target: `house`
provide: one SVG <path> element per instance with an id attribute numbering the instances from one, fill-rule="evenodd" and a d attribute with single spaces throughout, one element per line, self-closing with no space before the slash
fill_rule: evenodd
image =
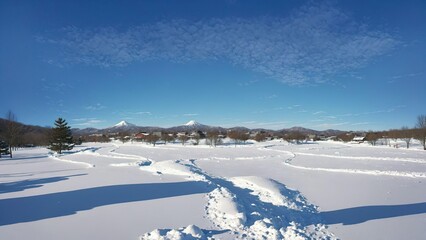
<path id="1" fill-rule="evenodd" d="M 352 140 L 352 142 L 357 143 L 363 143 L 365 139 L 365 137 L 359 136 L 355 136 Z"/>
<path id="2" fill-rule="evenodd" d="M 135 134 L 133 138 L 133 140 L 138 141 L 145 141 L 146 137 L 150 134 L 145 132 L 141 132 L 136 134 Z"/>
<path id="3" fill-rule="evenodd" d="M 192 139 L 196 138 L 201 139 L 202 139 L 206 138 L 206 134 L 201 131 L 194 131 L 188 136 Z"/>
<path id="4" fill-rule="evenodd" d="M 177 136 L 178 138 L 182 136 L 187 136 L 187 133 L 185 132 L 179 132 L 176 134 L 176 138 Z"/>
<path id="5" fill-rule="evenodd" d="M 152 132 L 152 136 L 153 135 L 157 136 L 161 138 L 162 136 L 162 132 L 160 131 L 154 131 L 156 132 Z"/>

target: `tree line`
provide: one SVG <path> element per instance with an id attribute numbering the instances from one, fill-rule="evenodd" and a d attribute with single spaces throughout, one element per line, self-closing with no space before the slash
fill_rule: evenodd
<path id="1" fill-rule="evenodd" d="M 75 141 L 73 140 L 70 128 L 64 119 L 59 118 L 54 122 L 55 128 L 45 128 L 34 126 L 30 126 L 19 123 L 16 116 L 11 110 L 6 115 L 6 119 L 0 119 L 0 158 L 4 155 L 9 155 L 11 159 L 15 150 L 22 147 L 46 146 L 53 151 L 60 153 L 64 150 L 71 150 L 76 143 L 80 143 L 79 140 Z"/>
<path id="2" fill-rule="evenodd" d="M 370 131 L 366 133 L 365 137 L 365 141 L 369 142 L 372 146 L 377 145 L 379 140 L 384 140 L 383 144 L 390 145 L 391 141 L 397 142 L 399 140 L 405 141 L 405 147 L 409 148 L 411 144 L 413 139 L 417 139 L 422 145 L 424 150 L 426 150 L 426 115 L 419 115 L 416 120 L 415 128 L 410 128 L 405 126 L 400 129 L 393 129 L 386 131 Z M 348 134 L 344 133 L 336 136 L 343 141 L 348 142 L 352 140 L 355 135 L 352 133 Z"/>
<path id="3" fill-rule="evenodd" d="M 46 128 L 24 125 L 18 122 L 16 116 L 12 111 L 8 111 L 6 115 L 6 119 L 0 119 L 0 157 L 6 154 L 13 158 L 13 152 L 17 147 L 34 146 L 46 146 L 53 151 L 60 153 L 64 150 L 71 150 L 75 144 L 80 144 L 83 142 L 110 142 L 110 137 L 106 135 L 80 136 L 74 140 L 69 126 L 65 119 L 59 118 L 54 122 L 54 128 Z M 261 142 L 273 136 L 266 132 L 260 132 L 251 137 L 246 131 L 238 130 L 231 130 L 227 132 L 221 132 L 214 130 L 206 133 L 205 135 L 200 133 L 190 137 L 185 134 L 181 135 L 174 133 L 165 133 L 160 136 L 151 133 L 147 135 L 144 141 L 151 144 L 156 145 L 158 141 L 162 140 L 165 144 L 178 140 L 184 145 L 191 138 L 195 145 L 199 144 L 200 139 L 206 139 L 206 144 L 213 146 L 219 145 L 224 137 L 228 137 L 233 140 L 235 145 L 245 143 L 250 139 Z M 413 139 L 419 140 L 422 145 L 424 150 L 426 150 L 426 115 L 418 115 L 414 128 L 403 127 L 400 129 L 393 129 L 386 131 L 370 131 L 366 133 L 364 139 L 372 145 L 376 145 L 380 139 L 385 144 L 390 145 L 392 139 L 395 142 L 401 140 L 405 142 L 406 148 L 409 148 Z M 280 138 L 289 142 L 300 143 L 307 139 L 307 135 L 297 131 L 286 133 L 275 133 L 274 137 Z M 346 142 L 352 141 L 356 134 L 352 133 L 344 133 L 337 136 L 337 139 Z M 128 133 L 121 132 L 117 137 L 123 142 L 131 140 Z"/>

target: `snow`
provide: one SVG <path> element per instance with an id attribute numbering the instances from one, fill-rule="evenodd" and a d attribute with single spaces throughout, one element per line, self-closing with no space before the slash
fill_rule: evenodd
<path id="1" fill-rule="evenodd" d="M 152 146 L 141 143 L 89 143 L 59 155 L 49 154 L 49 150 L 42 148 L 19 149 L 13 158 L 0 158 L 0 239 L 197 239 L 422 239 L 426 234 L 426 194 L 426 153 L 415 141 L 410 149 L 331 142 L 310 142 L 303 144 L 290 144 L 279 141 L 270 141 L 265 143 L 252 142 L 236 147 L 232 144 L 215 147 L 172 144 Z"/>
<path id="2" fill-rule="evenodd" d="M 131 126 L 135 126 L 135 125 L 123 120 L 124 121 L 121 121 L 113 126 L 114 127 L 122 127 Z"/>
<path id="3" fill-rule="evenodd" d="M 162 230 L 156 229 L 149 233 L 147 233 L 140 237 L 140 240 L 187 240 L 202 239 L 206 239 L 205 235 L 201 229 L 194 225 L 189 225 L 188 227 L 184 228 L 166 230 Z"/>
<path id="4" fill-rule="evenodd" d="M 194 120 L 192 120 L 183 125 L 188 126 L 198 126 L 202 125 Z"/>

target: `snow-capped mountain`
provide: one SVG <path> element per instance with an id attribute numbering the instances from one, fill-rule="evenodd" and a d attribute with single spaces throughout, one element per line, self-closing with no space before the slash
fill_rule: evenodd
<path id="1" fill-rule="evenodd" d="M 140 127 L 136 125 L 123 120 L 111 127 L 104 129 L 104 131 L 108 132 L 125 131 L 130 132 L 134 132 L 139 131 Z"/>
<path id="2" fill-rule="evenodd" d="M 251 129 L 243 127 L 224 128 L 220 127 L 205 125 L 193 120 L 181 125 L 173 127 L 168 128 L 164 128 L 151 126 L 138 126 L 123 120 L 111 127 L 106 128 L 102 129 L 89 128 L 83 129 L 73 129 L 73 133 L 79 135 L 85 135 L 97 133 L 105 134 L 110 133 L 127 132 L 129 133 L 146 132 L 162 131 L 169 132 L 185 132 L 200 131 L 204 132 L 213 131 L 226 132 L 226 130 L 255 131 L 278 132 L 285 133 L 297 131 L 306 134 L 322 134 L 327 136 L 336 135 L 343 132 L 338 130 L 332 130 L 318 131 L 301 127 L 294 127 L 286 129 L 277 130 L 259 129 Z"/>
<path id="3" fill-rule="evenodd" d="M 223 129 L 219 127 L 215 127 L 202 124 L 194 120 L 192 120 L 182 125 L 173 127 L 168 129 L 170 131 L 184 132 L 193 131 L 209 131 L 214 129 L 217 130 Z"/>
<path id="4" fill-rule="evenodd" d="M 124 121 L 121 121 L 113 126 L 114 127 L 133 127 L 137 125 L 133 124 L 132 124 L 128 122 L 123 120 Z"/>
<path id="5" fill-rule="evenodd" d="M 197 126 L 201 126 L 203 125 L 199 123 L 194 120 L 192 120 L 187 123 L 183 125 L 188 126 L 194 127 Z"/>

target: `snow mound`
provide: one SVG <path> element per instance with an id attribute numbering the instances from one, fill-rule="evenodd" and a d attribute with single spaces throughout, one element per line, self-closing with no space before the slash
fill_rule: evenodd
<path id="1" fill-rule="evenodd" d="M 207 205 L 206 210 L 207 215 L 216 226 L 225 229 L 230 229 L 234 231 L 239 231 L 237 230 L 242 229 L 246 221 L 246 216 L 242 208 L 237 203 L 235 199 L 235 195 L 233 194 L 227 189 L 223 187 L 219 187 L 221 188 L 217 188 L 208 194 L 208 201 Z"/>
<path id="2" fill-rule="evenodd" d="M 284 206 L 290 209 L 296 210 L 300 211 L 304 209 L 308 204 L 304 197 L 297 192 L 288 189 L 281 184 L 273 180 L 260 177 L 252 176 L 248 176 L 246 177 L 235 177 L 230 179 L 233 184 L 238 187 L 248 189 L 252 191 L 250 194 L 254 195 L 259 197 L 260 201 L 265 202 L 271 203 L 277 206 Z"/>
<path id="3" fill-rule="evenodd" d="M 185 228 L 173 229 L 156 229 L 149 233 L 145 234 L 138 239 L 142 240 L 189 240 L 204 239 L 208 239 L 200 228 L 194 225 L 189 225 L 189 226 Z"/>
<path id="4" fill-rule="evenodd" d="M 137 166 L 149 166 L 152 162 L 149 160 L 142 160 L 138 161 L 125 163 L 115 163 L 109 165 L 115 167 L 120 167 Z"/>
<path id="5" fill-rule="evenodd" d="M 143 166 L 139 169 L 157 174 L 168 174 L 184 176 L 188 179 L 207 182 L 214 189 L 207 194 L 206 217 L 219 229 L 232 231 L 236 238 L 247 239 L 334 239 L 334 235 L 327 230 L 326 226 L 322 224 L 316 206 L 308 203 L 302 195 L 297 191 L 289 189 L 284 185 L 271 179 L 251 176 L 235 177 L 229 179 L 221 177 L 212 176 L 198 168 L 192 160 L 168 160 L 170 161 L 155 162 L 148 166 Z M 142 239 L 182 239 L 191 235 L 185 235 L 182 229 L 168 231 L 158 230 L 144 235 Z"/>
<path id="6" fill-rule="evenodd" d="M 88 168 L 92 168 L 96 166 L 93 164 L 88 163 L 84 162 L 77 161 L 61 158 L 65 155 L 61 154 L 49 154 L 48 157 L 55 160 L 71 163 L 84 165 Z"/>
<path id="7" fill-rule="evenodd" d="M 289 189 L 284 185 L 271 179 L 249 176 L 247 177 L 236 177 L 229 179 L 211 177 L 211 182 L 218 187 L 208 194 L 208 202 L 206 208 L 206 215 L 216 226 L 222 229 L 229 229 L 233 231 L 236 238 L 247 239 L 334 239 L 334 235 L 327 230 L 325 225 L 321 224 L 321 220 L 315 206 L 307 202 L 303 196 L 297 191 Z"/>
<path id="8" fill-rule="evenodd" d="M 178 160 L 170 160 L 168 161 L 156 162 L 151 164 L 147 166 L 140 166 L 140 170 L 151 172 L 154 174 L 166 174 L 182 176 L 186 177 L 188 180 L 207 181 L 204 175 L 198 173 L 199 169 L 192 164 L 192 163 L 188 161 Z"/>

